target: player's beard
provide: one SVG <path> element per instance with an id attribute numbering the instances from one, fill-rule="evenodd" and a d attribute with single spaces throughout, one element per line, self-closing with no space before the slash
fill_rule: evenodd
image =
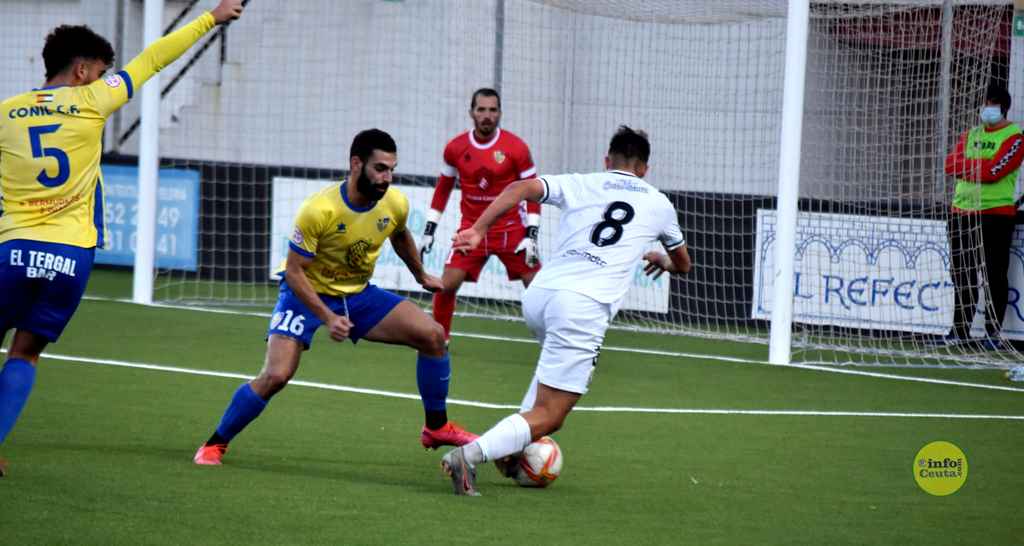
<path id="1" fill-rule="evenodd" d="M 480 135 L 487 138 L 491 137 L 497 129 L 497 123 L 485 125 L 481 123 L 477 123 L 475 128 Z"/>
<path id="2" fill-rule="evenodd" d="M 388 189 L 389 184 L 377 185 L 373 184 L 369 177 L 367 175 L 364 167 L 361 171 L 359 176 L 357 179 L 357 189 L 363 196 L 372 201 L 378 201 L 384 196 Z"/>

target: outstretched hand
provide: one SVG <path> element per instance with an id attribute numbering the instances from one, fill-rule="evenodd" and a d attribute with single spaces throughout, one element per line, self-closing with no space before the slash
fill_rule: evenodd
<path id="1" fill-rule="evenodd" d="M 221 0 L 217 7 L 212 10 L 211 13 L 218 25 L 238 19 L 241 15 L 244 8 L 243 4 L 243 0 Z"/>
<path id="2" fill-rule="evenodd" d="M 465 254 L 479 246 L 483 239 L 483 235 L 475 229 L 471 227 L 456 233 L 452 240 L 452 250 Z"/>
<path id="3" fill-rule="evenodd" d="M 442 280 L 436 276 L 424 273 L 419 282 L 424 289 L 431 293 L 443 290 L 444 286 Z"/>

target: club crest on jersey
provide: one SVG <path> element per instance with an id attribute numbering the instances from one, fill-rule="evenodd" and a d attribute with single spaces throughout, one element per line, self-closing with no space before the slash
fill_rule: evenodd
<path id="1" fill-rule="evenodd" d="M 493 153 L 493 157 L 496 163 L 500 164 L 503 163 L 506 158 L 506 156 L 502 151 L 498 150 L 497 150 Z"/>
<path id="2" fill-rule="evenodd" d="M 369 266 L 369 251 L 371 247 L 370 242 L 363 240 L 359 240 L 347 248 L 345 253 L 344 260 L 346 264 L 350 269 L 357 270 L 366 270 Z"/>
<path id="3" fill-rule="evenodd" d="M 383 232 L 387 228 L 390 222 L 390 217 L 383 217 L 378 219 L 376 224 L 378 231 Z"/>
<path id="4" fill-rule="evenodd" d="M 489 185 L 489 181 L 485 178 L 481 178 L 478 184 L 481 190 L 486 190 Z"/>
<path id="5" fill-rule="evenodd" d="M 104 78 L 104 83 L 112 88 L 116 88 L 120 86 L 122 81 L 121 77 L 116 74 L 111 74 Z"/>
<path id="6" fill-rule="evenodd" d="M 294 230 L 292 237 L 292 242 L 300 246 L 304 241 L 304 237 L 302 232 L 300 228 L 296 227 Z"/>
<path id="7" fill-rule="evenodd" d="M 347 232 L 347 227 L 345 223 L 339 223 L 337 226 L 337 232 L 343 234 Z"/>

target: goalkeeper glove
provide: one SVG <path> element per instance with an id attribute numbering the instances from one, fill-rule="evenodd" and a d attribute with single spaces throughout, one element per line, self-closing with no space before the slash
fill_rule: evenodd
<path id="1" fill-rule="evenodd" d="M 434 235 L 438 223 L 429 221 L 426 224 L 423 237 L 421 239 L 420 250 L 419 248 L 421 261 L 423 261 L 425 255 L 431 252 L 434 241 Z"/>
<path id="2" fill-rule="evenodd" d="M 430 208 L 427 213 L 427 219 L 420 245 L 419 250 L 421 262 L 424 261 L 425 255 L 431 252 L 434 241 L 434 235 L 443 212 Z"/>
<path id="3" fill-rule="evenodd" d="M 526 227 L 526 235 L 518 245 L 515 250 L 515 254 L 523 253 L 526 265 L 532 268 L 537 266 L 539 262 L 538 242 L 537 242 L 539 230 L 538 226 L 533 225 Z"/>

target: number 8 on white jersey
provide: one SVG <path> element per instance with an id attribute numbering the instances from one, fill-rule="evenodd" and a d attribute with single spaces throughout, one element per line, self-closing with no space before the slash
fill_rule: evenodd
<path id="1" fill-rule="evenodd" d="M 668 252 L 685 244 L 678 222 L 675 209 L 666 196 L 639 177 L 624 171 L 609 171 L 587 174 L 570 174 L 540 177 L 546 189 L 542 202 L 562 209 L 556 248 L 531 285 L 544 288 L 569 290 L 583 294 L 601 303 L 616 304 L 625 296 L 638 263 L 649 244 L 659 240 Z"/>

